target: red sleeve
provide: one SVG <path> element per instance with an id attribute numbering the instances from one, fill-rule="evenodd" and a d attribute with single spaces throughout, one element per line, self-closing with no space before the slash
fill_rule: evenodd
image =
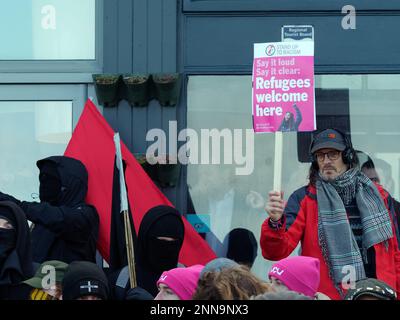
<path id="1" fill-rule="evenodd" d="M 387 191 L 379 184 L 375 183 L 375 184 L 383 199 L 386 207 L 388 210 L 391 221 L 392 227 L 393 236 L 392 243 L 393 241 L 394 259 L 395 264 L 396 282 L 396 288 L 395 288 L 397 295 L 397 300 L 400 300 L 400 260 L 399 237 L 399 233 L 395 210 L 394 207 L 393 199 Z"/>
<path id="2" fill-rule="evenodd" d="M 270 218 L 266 219 L 262 225 L 261 232 L 260 245 L 262 250 L 262 254 L 265 259 L 276 261 L 285 258 L 290 255 L 292 251 L 296 248 L 298 243 L 302 239 L 305 227 L 305 215 L 303 209 L 300 207 L 295 219 L 291 226 L 287 230 L 286 225 L 286 220 L 285 218 L 282 227 L 278 229 L 274 229 L 270 226 L 269 221 Z"/>
<path id="3" fill-rule="evenodd" d="M 400 300 L 400 250 L 399 250 L 396 232 L 396 227 L 392 220 L 392 224 L 393 238 L 391 239 L 393 244 L 393 250 L 395 267 L 396 279 L 396 288 L 395 288 L 397 295 L 397 300 Z"/>
<path id="4" fill-rule="evenodd" d="M 400 300 L 400 252 L 397 247 L 397 245 L 395 246 L 394 259 L 395 263 L 396 281 L 396 286 L 397 300 Z"/>

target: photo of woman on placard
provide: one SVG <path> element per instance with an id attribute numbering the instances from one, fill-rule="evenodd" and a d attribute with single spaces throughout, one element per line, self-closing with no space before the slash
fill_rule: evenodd
<path id="1" fill-rule="evenodd" d="M 293 106 L 294 110 L 295 108 L 296 116 L 294 116 L 294 113 L 288 111 L 285 115 L 279 128 L 278 131 L 286 132 L 293 131 L 298 131 L 298 128 L 302 120 L 302 115 L 297 105 L 295 103 Z"/>

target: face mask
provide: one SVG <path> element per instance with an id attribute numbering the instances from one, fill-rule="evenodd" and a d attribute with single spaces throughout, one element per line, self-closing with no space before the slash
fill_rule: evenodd
<path id="1" fill-rule="evenodd" d="M 41 171 L 39 178 L 40 182 L 39 193 L 39 197 L 42 202 L 47 202 L 51 204 L 56 204 L 60 193 L 61 187 L 61 183 L 57 173 L 56 168 L 50 169 L 44 167 Z"/>
<path id="2" fill-rule="evenodd" d="M 0 228 L 0 261 L 2 261 L 6 258 L 8 257 L 8 256 L 15 247 L 16 243 L 16 233 L 15 229 L 4 229 Z"/>
<path id="3" fill-rule="evenodd" d="M 148 244 L 147 251 L 147 260 L 149 263 L 149 267 L 154 271 L 160 272 L 162 271 L 169 270 L 177 266 L 180 249 L 183 241 L 179 239 L 171 241 L 161 240 L 155 237 L 151 237 Z"/>

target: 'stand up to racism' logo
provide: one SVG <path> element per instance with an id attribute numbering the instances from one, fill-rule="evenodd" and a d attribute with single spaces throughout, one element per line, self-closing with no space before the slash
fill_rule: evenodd
<path id="1" fill-rule="evenodd" d="M 273 56 L 275 54 L 276 50 L 275 46 L 271 44 L 272 45 L 269 45 L 267 46 L 265 51 L 268 57 L 269 56 Z"/>

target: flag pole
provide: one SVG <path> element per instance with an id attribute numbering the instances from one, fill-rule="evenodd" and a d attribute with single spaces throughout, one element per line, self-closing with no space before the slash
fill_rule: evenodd
<path id="1" fill-rule="evenodd" d="M 123 215 L 124 219 L 125 241 L 127 253 L 128 268 L 129 272 L 130 283 L 131 289 L 137 286 L 135 266 L 134 248 L 132 234 L 131 225 L 129 217 L 128 204 L 124 173 L 122 161 L 121 148 L 119 133 L 118 132 L 114 134 L 114 140 L 116 152 L 116 165 L 119 170 L 120 182 L 120 200 L 121 202 L 120 211 Z"/>
<path id="2" fill-rule="evenodd" d="M 134 254 L 132 235 L 131 227 L 128 210 L 124 210 L 123 213 L 124 217 L 125 235 L 127 253 L 128 267 L 129 272 L 130 284 L 131 288 L 135 288 L 137 285 L 136 276 Z"/>

